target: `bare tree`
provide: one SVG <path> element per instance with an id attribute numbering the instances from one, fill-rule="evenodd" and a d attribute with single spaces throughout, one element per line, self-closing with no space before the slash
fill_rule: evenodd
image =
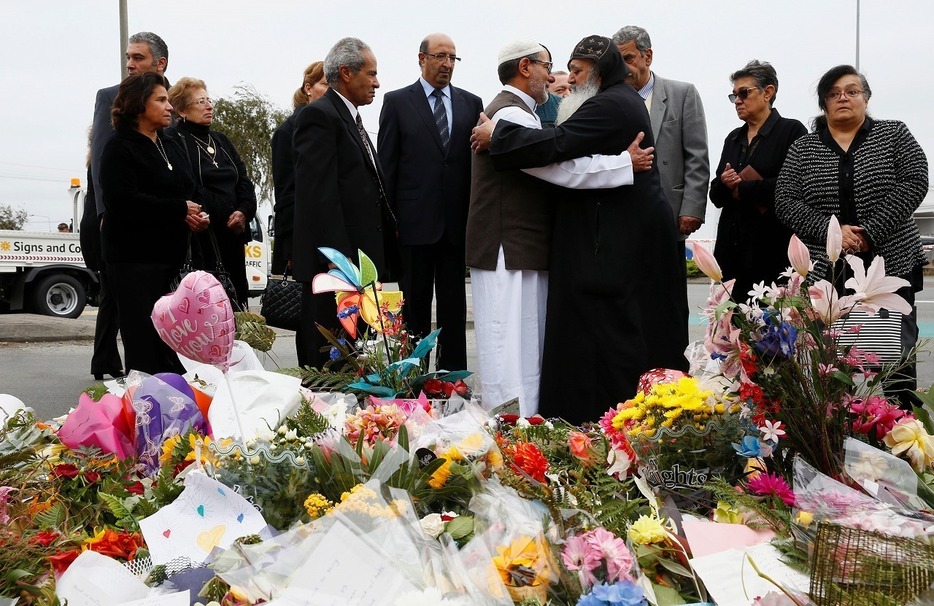
<path id="1" fill-rule="evenodd" d="M 252 86 L 242 84 L 235 87 L 232 98 L 222 98 L 217 100 L 214 107 L 214 120 L 212 127 L 230 138 L 242 159 L 251 178 L 257 189 L 257 195 L 260 200 L 272 201 L 273 192 L 271 140 L 275 129 L 289 116 L 288 112 L 275 106 Z"/>

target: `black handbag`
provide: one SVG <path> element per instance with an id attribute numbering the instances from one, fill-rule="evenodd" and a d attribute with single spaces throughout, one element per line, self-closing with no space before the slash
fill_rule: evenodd
<path id="1" fill-rule="evenodd" d="M 192 263 L 191 238 L 191 234 L 189 231 L 188 236 L 188 245 L 185 260 L 170 284 L 170 292 L 175 292 L 178 288 L 182 280 L 190 273 L 196 271 Z"/>
<path id="2" fill-rule="evenodd" d="M 237 293 L 232 280 L 222 262 L 219 247 L 216 236 L 211 228 L 207 229 L 213 249 L 216 262 L 214 268 L 208 270 L 221 284 L 229 298 L 231 305 L 235 311 L 244 311 L 239 303 Z"/>
<path id="3" fill-rule="evenodd" d="M 303 284 L 288 277 L 288 268 L 282 278 L 268 278 L 266 289 L 261 296 L 261 315 L 265 318 L 267 325 L 290 330 L 298 330 L 300 322 Z"/>

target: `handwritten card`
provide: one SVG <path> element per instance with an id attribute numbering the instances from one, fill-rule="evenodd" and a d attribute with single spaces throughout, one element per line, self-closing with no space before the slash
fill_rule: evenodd
<path id="1" fill-rule="evenodd" d="M 755 597 L 763 596 L 771 591 L 779 591 L 777 587 L 759 576 L 746 559 L 747 553 L 762 572 L 789 589 L 806 594 L 809 588 L 809 577 L 781 562 L 781 552 L 769 543 L 746 549 L 731 549 L 691 560 L 691 565 L 703 581 L 711 597 L 720 606 L 748 606 Z"/>
<path id="2" fill-rule="evenodd" d="M 393 603 L 399 595 L 416 589 L 381 552 L 360 538 L 341 522 L 332 526 L 304 564 L 293 573 L 288 588 L 275 602 L 297 606 L 344 606 L 351 604 L 358 606 L 383 606 Z"/>
<path id="3" fill-rule="evenodd" d="M 188 473 L 185 482 L 185 489 L 175 501 L 151 516 L 140 521 L 140 528 L 149 548 L 153 564 L 164 564 L 178 557 L 186 557 L 195 562 L 204 562 L 209 554 L 217 547 L 226 549 L 239 537 L 258 533 L 267 525 L 262 516 L 251 504 L 232 489 L 200 472 Z"/>
<path id="4" fill-rule="evenodd" d="M 142 581 L 130 572 L 118 561 L 93 551 L 88 550 L 81 553 L 56 582 L 56 594 L 62 603 L 67 602 L 69 606 L 116 606 L 126 601 L 142 599 L 148 595 L 150 589 Z"/>

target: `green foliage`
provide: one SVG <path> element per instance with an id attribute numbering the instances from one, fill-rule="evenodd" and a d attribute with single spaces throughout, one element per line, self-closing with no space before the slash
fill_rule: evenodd
<path id="1" fill-rule="evenodd" d="M 296 413 L 285 422 L 287 428 L 297 431 L 300 435 L 307 436 L 316 436 L 324 432 L 330 427 L 327 418 L 315 411 L 308 400 L 303 397 L 302 401 Z"/>
<path id="2" fill-rule="evenodd" d="M 338 391 L 343 391 L 346 386 L 356 380 L 357 374 L 351 370 L 343 370 L 337 371 L 326 369 L 319 370 L 313 367 L 308 366 L 283 369 L 279 371 L 283 374 L 300 378 L 303 386 L 317 392 Z"/>
<path id="3" fill-rule="evenodd" d="M 0 204 L 0 229 L 7 230 L 21 230 L 28 219 L 28 215 L 26 211 L 20 208 L 15 208 L 9 205 Z"/>
<path id="4" fill-rule="evenodd" d="M 242 84 L 235 87 L 232 98 L 219 98 L 214 105 L 214 119 L 212 128 L 228 136 L 242 159 L 250 177 L 256 187 L 258 198 L 262 200 L 271 200 L 273 191 L 271 139 L 275 129 L 289 116 L 288 112 L 275 106 L 252 86 Z"/>
<path id="5" fill-rule="evenodd" d="M 686 267 L 686 274 L 687 278 L 702 278 L 706 276 L 703 273 L 698 267 L 696 263 L 693 259 L 685 259 Z"/>
<path id="6" fill-rule="evenodd" d="M 235 312 L 236 332 L 235 338 L 245 342 L 256 350 L 266 352 L 271 350 L 276 338 L 276 334 L 274 330 L 266 324 L 265 318 L 261 315 L 245 311 L 241 312 Z"/>

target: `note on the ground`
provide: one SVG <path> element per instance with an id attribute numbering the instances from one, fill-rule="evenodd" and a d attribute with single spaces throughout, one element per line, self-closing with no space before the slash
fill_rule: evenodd
<path id="1" fill-rule="evenodd" d="M 685 535 L 694 557 L 698 558 L 729 549 L 742 549 L 768 542 L 775 536 L 773 531 L 765 529 L 754 529 L 742 524 L 728 524 L 688 518 L 683 518 L 682 525 Z"/>
<path id="2" fill-rule="evenodd" d="M 781 561 L 781 553 L 772 544 L 763 544 L 747 549 L 731 549 L 691 560 L 691 564 L 706 586 L 711 598 L 720 606 L 748 606 L 755 597 L 762 596 L 771 591 L 779 591 L 777 587 L 759 576 L 746 559 L 747 553 L 762 572 L 787 588 L 798 592 L 807 593 L 809 586 L 808 576 L 793 569 Z"/>

